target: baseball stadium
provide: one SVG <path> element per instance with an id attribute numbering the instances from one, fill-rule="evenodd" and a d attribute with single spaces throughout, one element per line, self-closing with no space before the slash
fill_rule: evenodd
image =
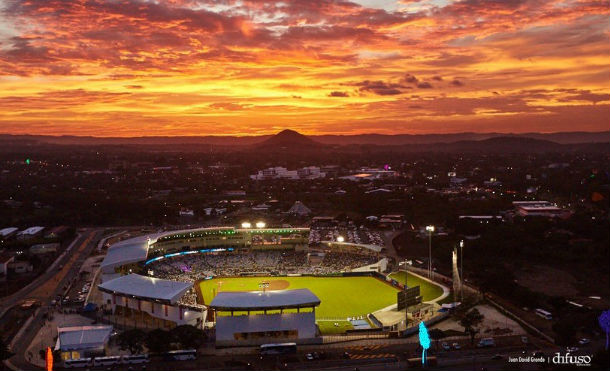
<path id="1" fill-rule="evenodd" d="M 132 320 L 143 328 L 171 328 L 178 325 L 187 324 L 215 330 L 217 345 L 247 345 L 289 340 L 299 343 L 320 343 L 321 336 L 366 331 L 395 330 L 409 326 L 409 318 L 416 320 L 433 315 L 438 306 L 433 303 L 446 295 L 446 289 L 420 276 L 403 271 L 391 272 L 392 260 L 385 256 L 382 240 L 374 231 L 344 231 L 347 238 L 334 231 L 311 230 L 307 228 L 265 228 L 259 222 L 256 228 L 219 227 L 163 232 L 123 240 L 110 246 L 101 267 L 102 276 L 98 287 L 103 295 L 102 307 L 124 321 Z M 417 290 L 411 303 L 401 308 L 400 296 L 414 286 Z"/>

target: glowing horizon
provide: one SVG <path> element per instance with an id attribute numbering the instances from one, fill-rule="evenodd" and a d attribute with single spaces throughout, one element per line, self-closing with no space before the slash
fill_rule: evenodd
<path id="1" fill-rule="evenodd" d="M 610 120 L 610 28 L 607 21 L 610 10 L 609 0 L 550 0 L 541 2 L 488 0 L 357 0 L 297 0 L 275 1 L 249 0 L 115 0 L 0 0 L 0 134 L 67 135 L 110 137 L 171 136 L 240 136 L 274 134 L 287 128 L 309 135 L 340 134 L 412 134 L 478 132 L 520 133 L 527 132 L 608 131 Z"/>

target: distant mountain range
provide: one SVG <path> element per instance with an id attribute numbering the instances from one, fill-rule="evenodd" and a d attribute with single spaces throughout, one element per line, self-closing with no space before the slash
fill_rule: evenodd
<path id="1" fill-rule="evenodd" d="M 472 151 L 495 152 L 531 152 L 564 151 L 590 149 L 597 151 L 604 150 L 610 141 L 610 132 L 576 132 L 512 134 L 508 133 L 476 133 L 397 135 L 367 134 L 351 135 L 324 135 L 306 136 L 292 130 L 284 130 L 275 135 L 251 136 L 238 137 L 234 136 L 163 137 L 142 137 L 122 138 L 79 136 L 53 136 L 0 134 L 0 142 L 11 147 L 45 145 L 126 146 L 163 147 L 166 151 L 178 145 L 185 151 L 215 148 L 227 150 L 246 150 L 253 149 L 271 151 L 309 151 L 332 150 L 338 151 L 385 150 L 404 152 L 468 152 Z"/>

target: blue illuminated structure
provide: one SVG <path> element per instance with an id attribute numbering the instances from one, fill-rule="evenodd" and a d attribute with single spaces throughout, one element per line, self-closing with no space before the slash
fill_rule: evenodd
<path id="1" fill-rule="evenodd" d="M 144 264 L 145 266 L 153 262 L 173 257 L 194 254 L 203 254 L 219 252 L 229 252 L 234 250 L 234 248 L 215 248 L 211 249 L 206 249 L 186 251 L 175 253 L 168 254 L 147 260 Z"/>
<path id="2" fill-rule="evenodd" d="M 606 335 L 606 340 L 605 349 L 608 350 L 609 346 L 610 323 L 610 310 L 607 310 L 602 312 L 600 316 L 598 317 L 598 321 L 601 328 L 605 331 Z"/>
<path id="3" fill-rule="evenodd" d="M 425 365 L 426 363 L 426 353 L 430 346 L 430 340 L 428 332 L 426 327 L 423 321 L 419 323 L 419 342 L 423 349 L 422 352 L 422 364 Z"/>

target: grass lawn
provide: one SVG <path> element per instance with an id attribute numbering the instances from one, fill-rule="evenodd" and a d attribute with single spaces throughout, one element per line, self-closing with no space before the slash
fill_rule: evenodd
<path id="1" fill-rule="evenodd" d="M 390 274 L 390 278 L 394 279 L 400 283 L 405 284 L 406 279 L 409 287 L 420 285 L 420 293 L 423 297 L 423 301 L 429 301 L 435 299 L 439 297 L 443 294 L 443 290 L 441 286 L 436 285 L 404 271 L 401 271 Z"/>
<path id="2" fill-rule="evenodd" d="M 317 321 L 317 323 L 321 333 L 325 335 L 342 334 L 349 330 L 353 330 L 353 325 L 348 321 Z M 337 325 L 339 326 L 335 326 L 335 322 Z"/>
<path id="3" fill-rule="evenodd" d="M 259 291 L 258 284 L 262 281 L 268 281 L 279 280 L 288 281 L 289 285 L 286 289 L 294 289 L 309 288 L 321 301 L 320 306 L 316 308 L 316 316 L 317 320 L 326 319 L 335 319 L 345 321 L 346 317 L 361 316 L 396 303 L 397 298 L 396 294 L 398 290 L 372 277 L 236 277 L 214 279 L 200 282 L 200 287 L 205 303 L 210 303 L 213 298 L 214 290 L 219 288 L 218 282 L 222 282 L 220 286 L 220 291 Z M 333 331 L 339 329 L 329 322 L 322 325 Z M 340 324 L 339 328 L 347 326 L 344 322 Z"/>

